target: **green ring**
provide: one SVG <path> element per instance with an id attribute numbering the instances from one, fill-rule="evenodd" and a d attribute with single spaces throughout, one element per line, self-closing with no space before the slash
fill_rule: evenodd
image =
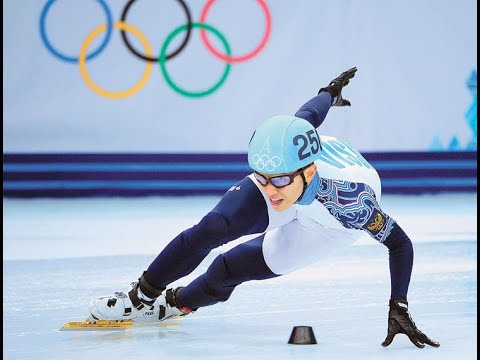
<path id="1" fill-rule="evenodd" d="M 175 91 L 180 94 L 189 97 L 200 97 L 208 95 L 217 90 L 225 81 L 231 68 L 231 64 L 227 63 L 224 71 L 219 81 L 210 88 L 206 90 L 198 92 L 192 92 L 184 90 L 176 85 L 168 74 L 166 68 L 167 55 L 166 54 L 168 46 L 175 36 L 176 36 L 181 32 L 187 30 L 188 24 L 186 24 L 178 27 L 171 32 L 166 39 L 161 49 L 158 61 L 160 65 L 162 73 L 169 86 Z M 200 28 L 212 32 L 220 39 L 224 46 L 227 54 L 229 57 L 231 55 L 231 51 L 225 37 L 216 29 L 209 25 L 201 23 L 194 23 L 191 24 L 192 28 Z"/>

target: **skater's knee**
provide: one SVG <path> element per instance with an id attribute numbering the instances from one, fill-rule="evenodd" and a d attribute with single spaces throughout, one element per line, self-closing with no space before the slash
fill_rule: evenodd
<path id="1" fill-rule="evenodd" d="M 227 280 L 230 274 L 229 273 L 227 261 L 225 254 L 221 254 L 217 256 L 209 267 L 207 271 L 208 282 L 216 285 L 214 286 L 219 288 L 224 286 L 223 285 Z"/>
<path id="2" fill-rule="evenodd" d="M 224 216 L 217 213 L 210 212 L 205 216 L 202 219 L 197 225 L 185 231 L 182 239 L 185 246 L 191 249 L 201 248 L 202 249 L 211 249 L 219 246 L 228 241 L 229 227 L 229 221 Z"/>
<path id="3" fill-rule="evenodd" d="M 219 301 L 226 301 L 230 296 L 236 286 L 235 282 L 230 273 L 227 258 L 225 254 L 221 254 L 215 258 L 215 259 L 207 270 L 205 280 L 203 284 L 204 290 L 207 293 L 211 296 L 215 297 Z"/>
<path id="4" fill-rule="evenodd" d="M 210 237 L 216 237 L 214 238 L 225 236 L 228 232 L 229 225 L 229 221 L 222 215 L 214 212 L 211 212 L 204 216 L 197 226 L 198 230 L 202 235 Z"/>

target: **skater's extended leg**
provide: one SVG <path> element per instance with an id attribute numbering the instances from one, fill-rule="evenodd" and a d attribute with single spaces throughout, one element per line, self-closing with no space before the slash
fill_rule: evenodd
<path id="1" fill-rule="evenodd" d="M 150 265 L 137 282 L 132 283 L 128 293 L 118 292 L 111 296 L 106 296 L 93 300 L 90 305 L 90 312 L 93 317 L 104 319 L 128 319 L 158 317 L 158 312 L 162 310 L 155 307 L 155 301 L 170 283 L 188 274 L 195 269 L 208 254 L 214 248 L 245 235 L 264 232 L 269 223 L 267 205 L 261 192 L 251 179 L 245 178 L 226 193 L 216 207 L 210 212 L 196 225 L 184 231 L 172 240 Z"/>

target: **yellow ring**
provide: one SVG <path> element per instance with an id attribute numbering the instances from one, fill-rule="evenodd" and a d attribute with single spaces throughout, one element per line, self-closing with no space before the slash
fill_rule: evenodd
<path id="1" fill-rule="evenodd" d="M 107 29 L 107 25 L 103 24 L 94 29 L 87 37 L 81 47 L 79 59 L 80 70 L 82 77 L 88 86 L 96 93 L 107 98 L 118 99 L 132 95 L 141 89 L 146 83 L 151 73 L 153 66 L 153 62 L 147 62 L 146 69 L 140 81 L 133 87 L 124 91 L 118 92 L 108 91 L 101 88 L 95 84 L 88 74 L 86 67 L 86 59 L 88 48 L 93 39 Z M 123 22 L 114 22 L 114 29 L 124 30 L 133 33 L 141 42 L 146 52 L 146 56 L 152 56 L 152 50 L 147 39 L 138 29 L 133 26 Z"/>

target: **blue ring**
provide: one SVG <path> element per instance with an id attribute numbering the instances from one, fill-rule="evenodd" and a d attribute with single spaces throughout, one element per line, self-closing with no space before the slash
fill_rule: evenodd
<path id="1" fill-rule="evenodd" d="M 48 12 L 51 6 L 56 0 L 48 0 L 41 13 L 40 22 L 40 32 L 42 40 L 49 51 L 55 56 L 61 60 L 72 63 L 78 63 L 80 57 L 73 57 L 65 55 L 56 50 L 51 44 L 48 39 L 46 34 L 45 27 L 45 19 Z M 105 37 L 103 41 L 98 48 L 90 54 L 85 57 L 87 61 L 93 58 L 103 51 L 107 44 L 110 39 L 113 27 L 112 18 L 111 13 L 106 3 L 102 0 L 97 0 L 103 8 L 107 18 L 107 29 Z"/>

